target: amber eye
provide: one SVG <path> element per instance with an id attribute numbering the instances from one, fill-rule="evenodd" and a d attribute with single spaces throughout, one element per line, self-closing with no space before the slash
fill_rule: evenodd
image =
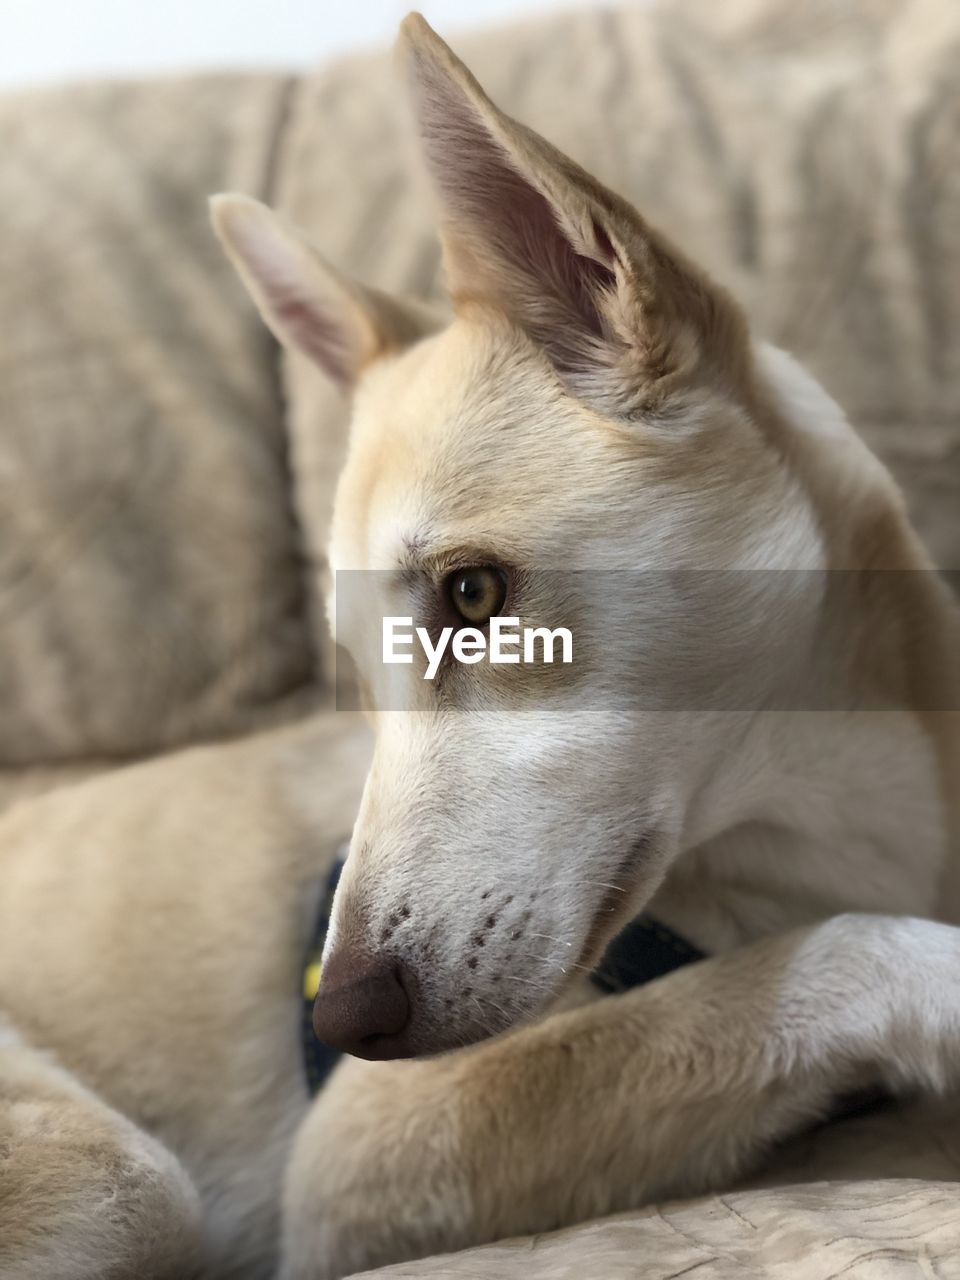
<path id="1" fill-rule="evenodd" d="M 500 614 L 506 598 L 507 578 L 503 571 L 489 566 L 478 566 L 454 571 L 447 580 L 447 587 L 453 607 L 464 620 L 475 627 L 483 627 L 492 616 Z"/>

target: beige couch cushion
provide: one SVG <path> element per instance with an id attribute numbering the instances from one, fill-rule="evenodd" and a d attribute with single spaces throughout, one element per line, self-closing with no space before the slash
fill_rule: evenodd
<path id="1" fill-rule="evenodd" d="M 250 311 L 207 226 L 206 195 L 225 186 L 264 192 L 288 83 L 279 77 L 237 76 L 28 94 L 0 100 L 0 701 L 0 766 L 128 754 L 240 727 L 311 675 L 312 651 L 304 620 L 297 536 L 289 508 L 286 446 L 271 343 Z"/>
<path id="2" fill-rule="evenodd" d="M 806 1132 L 778 1147 L 752 1182 L 719 1194 L 632 1211 L 548 1234 L 512 1240 L 377 1271 L 377 1277 L 465 1280 L 578 1280 L 582 1278 L 672 1280 L 690 1273 L 705 1280 L 889 1280 L 951 1280 L 960 1275 L 960 1118 L 954 1097 L 876 1109 Z"/>
<path id="3" fill-rule="evenodd" d="M 621 1215 L 555 1233 L 506 1242 L 366 1273 L 379 1279 L 456 1280 L 579 1280 L 586 1276 L 612 1280 L 673 1280 L 690 1275 L 705 1280 L 839 1280 L 928 1280 L 957 1276 L 960 1253 L 960 1202 L 956 1184 L 895 1180 L 852 1183 L 821 1183 L 786 1188 L 738 1192 Z"/>
<path id="4" fill-rule="evenodd" d="M 635 201 L 739 294 L 762 334 L 796 352 L 822 379 L 904 483 L 920 530 L 941 566 L 960 568 L 960 34 L 960 7 L 952 0 L 746 0 L 706 5 L 698 0 L 664 0 L 660 3 L 553 17 L 522 27 L 453 41 L 496 99 Z M 413 180 L 398 107 L 401 89 L 386 57 L 350 61 L 306 80 L 297 93 L 278 188 L 283 208 L 306 227 L 332 259 L 380 287 L 434 295 L 441 291 L 439 252 L 424 193 Z M 329 516 L 331 483 L 342 448 L 343 414 L 319 375 L 297 360 L 288 373 L 301 508 L 315 551 L 323 550 Z"/>

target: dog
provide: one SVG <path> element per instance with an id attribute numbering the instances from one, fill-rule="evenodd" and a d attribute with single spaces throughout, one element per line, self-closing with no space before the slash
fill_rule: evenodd
<path id="1" fill-rule="evenodd" d="M 118 791 L 109 778 L 51 795 L 44 829 L 15 812 L 0 832 L 9 894 L 0 936 L 35 941 L 28 974 L 15 941 L 0 944 L 0 1004 L 11 1021 L 0 1051 L 0 1122 L 24 1176 L 1 1212 L 17 1277 L 238 1275 L 317 1280 L 731 1184 L 758 1167 L 772 1144 L 828 1116 L 837 1099 L 867 1081 L 893 1092 L 952 1090 L 960 1069 L 959 626 L 957 608 L 911 529 L 897 488 L 824 391 L 789 357 L 754 338 L 737 304 L 626 203 L 493 104 L 446 45 L 414 14 L 400 38 L 444 246 L 453 318 L 346 280 L 279 216 L 241 195 L 214 198 L 213 225 L 275 335 L 317 362 L 351 397 L 351 438 L 330 534 L 331 584 L 327 610 L 337 639 L 353 657 L 375 744 L 361 797 L 345 779 L 327 778 L 302 809 L 276 799 L 312 752 L 355 763 L 369 749 L 365 730 L 344 713 L 273 740 L 184 752 L 179 799 L 232 833 L 229 862 L 176 847 L 175 827 L 128 822 L 148 844 L 135 865 L 77 828 L 78 790 L 99 789 L 104 811 Z M 575 662 L 497 667 L 444 657 L 430 680 L 421 661 L 383 663 L 380 623 L 399 614 L 482 633 L 494 616 L 572 632 Z M 319 1036 L 348 1055 L 312 1104 L 303 1087 L 288 982 L 311 931 L 303 900 L 332 854 L 315 837 L 354 826 L 329 925 L 313 1016 Z M 626 993 L 602 998 L 585 978 L 613 937 L 642 910 L 709 957 Z M 171 781 L 151 763 L 124 771 L 123 812 L 154 812 Z M 61 1018 L 43 1013 L 43 994 L 65 945 L 78 986 Z M 66 885 L 85 907 L 54 941 L 36 923 Z M 123 1210 L 96 1218 L 105 1188 Z M 133 976 L 150 972 L 152 999 Z"/>

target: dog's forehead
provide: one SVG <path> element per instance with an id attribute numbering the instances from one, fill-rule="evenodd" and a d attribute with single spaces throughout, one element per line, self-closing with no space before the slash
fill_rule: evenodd
<path id="1" fill-rule="evenodd" d="M 555 512 L 562 473 L 564 494 L 583 495 L 585 489 L 608 490 L 609 466 L 619 444 L 608 424 L 563 392 L 554 374 L 532 346 L 509 326 L 480 319 L 458 319 L 438 335 L 370 371 L 356 397 L 350 456 L 340 483 L 334 529 L 334 555 L 345 554 L 356 567 L 387 568 L 413 555 L 459 544 L 530 548 L 543 530 L 546 512 Z"/>

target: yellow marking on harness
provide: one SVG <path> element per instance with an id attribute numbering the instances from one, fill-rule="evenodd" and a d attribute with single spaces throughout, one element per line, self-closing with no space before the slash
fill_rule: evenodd
<path id="1" fill-rule="evenodd" d="M 312 960 L 306 965 L 303 977 L 303 994 L 305 999 L 313 1000 L 316 996 L 320 984 L 321 974 L 321 962 L 320 957 Z"/>

